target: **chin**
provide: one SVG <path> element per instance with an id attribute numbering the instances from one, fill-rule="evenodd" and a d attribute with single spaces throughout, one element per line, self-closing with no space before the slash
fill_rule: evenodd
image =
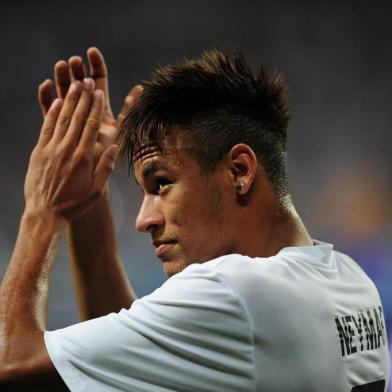
<path id="1" fill-rule="evenodd" d="M 163 264 L 163 268 L 165 273 L 169 278 L 180 272 L 184 270 L 187 266 L 186 262 L 185 262 L 181 260 L 162 260 Z"/>

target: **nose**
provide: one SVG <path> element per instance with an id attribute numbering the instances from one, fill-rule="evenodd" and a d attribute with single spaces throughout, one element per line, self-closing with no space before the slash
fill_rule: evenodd
<path id="1" fill-rule="evenodd" d="M 138 231 L 145 232 L 151 232 L 155 230 L 160 227 L 162 227 L 164 223 L 164 219 L 162 214 L 157 207 L 153 195 L 148 195 L 144 197 L 144 198 L 137 217 L 135 223 L 135 227 Z"/>

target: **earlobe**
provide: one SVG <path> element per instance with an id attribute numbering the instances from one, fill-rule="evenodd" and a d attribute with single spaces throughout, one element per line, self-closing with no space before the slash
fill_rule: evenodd
<path id="1" fill-rule="evenodd" d="M 244 187 L 245 187 L 246 183 L 246 181 L 242 179 L 241 181 L 240 179 L 239 185 L 237 187 L 237 193 L 241 194 Z"/>

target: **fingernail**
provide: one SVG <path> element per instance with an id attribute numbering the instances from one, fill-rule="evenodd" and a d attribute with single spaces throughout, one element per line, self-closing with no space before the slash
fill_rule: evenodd
<path id="1" fill-rule="evenodd" d="M 95 89 L 94 95 L 95 93 L 95 98 L 99 100 L 101 100 L 103 98 L 103 94 L 102 90 L 98 90 L 100 89 L 96 90 Z"/>
<path id="2" fill-rule="evenodd" d="M 83 81 L 83 88 L 86 90 L 92 90 L 94 86 L 94 82 L 93 79 L 89 78 L 85 78 Z"/>
<path id="3" fill-rule="evenodd" d="M 62 101 L 60 100 L 62 99 L 56 98 L 53 102 L 51 106 L 52 111 L 53 110 L 56 110 L 61 104 Z"/>
<path id="4" fill-rule="evenodd" d="M 70 56 L 69 62 L 79 63 L 78 65 L 82 62 L 82 58 L 78 56 L 72 56 L 71 58 Z"/>
<path id="5" fill-rule="evenodd" d="M 79 90 L 80 86 L 80 82 L 79 81 L 76 81 L 72 82 L 70 87 L 69 90 L 71 92 L 75 92 Z"/>

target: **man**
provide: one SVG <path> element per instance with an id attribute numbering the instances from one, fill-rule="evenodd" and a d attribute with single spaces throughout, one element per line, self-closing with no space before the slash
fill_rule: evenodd
<path id="1" fill-rule="evenodd" d="M 157 70 L 149 82 L 130 91 L 117 122 L 113 117 L 108 100 L 107 75 L 103 57 L 96 48 L 88 50 L 91 78 L 84 80 L 86 73 L 82 60 L 77 57 L 56 64 L 55 83 L 59 99 L 52 101 L 50 80 L 40 86 L 40 102 L 45 117 L 38 143 L 32 154 L 25 185 L 26 206 L 14 252 L 1 287 L 0 320 L 1 356 L 0 379 L 4 386 L 26 385 L 59 390 L 64 382 L 73 391 L 384 391 L 389 377 L 388 349 L 382 307 L 376 287 L 352 259 L 334 250 L 332 245 L 312 240 L 291 202 L 287 186 L 286 163 L 286 141 L 289 117 L 284 98 L 284 86 L 277 76 L 268 75 L 262 68 L 255 78 L 238 51 L 232 58 L 218 51 L 207 52 L 199 59 Z M 135 227 L 149 234 L 169 279 L 150 295 L 136 299 L 118 259 L 105 184 L 118 154 L 122 160 L 128 159 L 144 195 Z M 57 239 L 67 225 L 82 323 L 52 332 L 46 331 L 47 292 Z M 119 148 L 114 142 L 120 121 Z"/>

